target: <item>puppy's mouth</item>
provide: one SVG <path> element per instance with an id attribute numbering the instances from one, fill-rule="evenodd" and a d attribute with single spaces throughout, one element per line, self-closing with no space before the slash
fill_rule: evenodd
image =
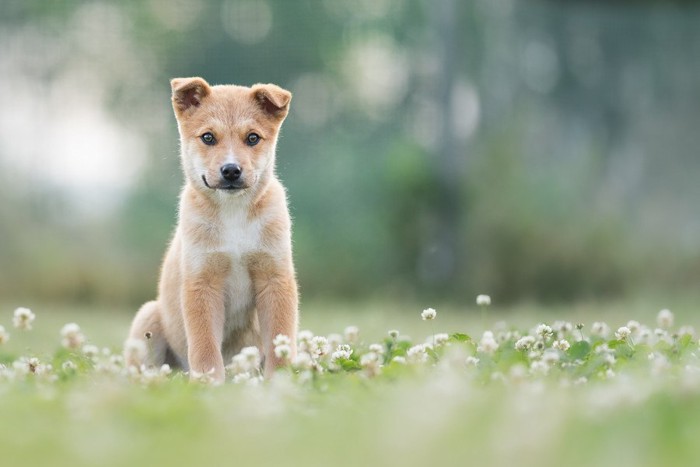
<path id="1" fill-rule="evenodd" d="M 232 182 L 228 183 L 215 185 L 213 186 L 208 183 L 206 179 L 205 175 L 202 175 L 202 179 L 205 186 L 210 189 L 214 190 L 233 191 L 243 190 L 249 187 L 244 184 Z"/>

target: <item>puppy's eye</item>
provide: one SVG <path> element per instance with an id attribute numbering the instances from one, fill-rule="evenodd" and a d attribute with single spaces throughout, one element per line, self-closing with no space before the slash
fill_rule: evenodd
<path id="1" fill-rule="evenodd" d="M 206 132 L 208 133 L 205 133 L 200 137 L 203 143 L 207 145 L 212 145 L 216 144 L 216 140 L 214 136 L 211 132 Z"/>
<path id="2" fill-rule="evenodd" d="M 246 144 L 249 146 L 254 146 L 258 144 L 261 138 L 258 134 L 254 133 L 249 133 L 246 138 Z"/>

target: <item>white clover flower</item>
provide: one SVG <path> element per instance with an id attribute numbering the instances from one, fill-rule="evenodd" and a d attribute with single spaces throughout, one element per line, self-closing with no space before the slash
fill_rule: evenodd
<path id="1" fill-rule="evenodd" d="M 436 346 L 441 346 L 446 344 L 449 340 L 449 335 L 446 333 L 438 333 L 433 336 L 433 339 Z"/>
<path id="2" fill-rule="evenodd" d="M 291 345 L 291 339 L 286 335 L 282 334 L 278 334 L 273 340 L 273 345 L 276 346 L 283 345 L 287 345 L 287 346 Z"/>
<path id="3" fill-rule="evenodd" d="M 476 304 L 479 306 L 487 306 L 491 305 L 491 298 L 489 295 L 481 294 L 476 297 Z"/>
<path id="4" fill-rule="evenodd" d="M 479 343 L 477 347 L 477 351 L 483 353 L 492 354 L 498 349 L 499 345 L 495 339 L 493 333 L 490 331 L 485 331 L 482 336 L 482 338 Z"/>
<path id="5" fill-rule="evenodd" d="M 170 365 L 166 364 L 162 364 L 159 370 L 160 375 L 163 376 L 167 376 L 171 374 L 172 372 Z"/>
<path id="6" fill-rule="evenodd" d="M 604 322 L 594 322 L 591 327 L 591 333 L 599 337 L 607 338 L 610 332 L 609 326 Z"/>
<path id="7" fill-rule="evenodd" d="M 274 352 L 276 357 L 285 361 L 290 358 L 291 352 L 291 348 L 289 344 L 280 344 L 275 346 Z"/>
<path id="8" fill-rule="evenodd" d="M 630 330 L 631 334 L 637 334 L 642 328 L 641 324 L 637 321 L 635 320 L 631 320 L 627 323 L 626 327 Z"/>
<path id="9" fill-rule="evenodd" d="M 23 330 L 32 330 L 32 324 L 36 317 L 34 313 L 30 309 L 22 307 L 18 307 L 14 312 L 13 319 L 13 323 L 14 327 Z"/>
<path id="10" fill-rule="evenodd" d="M 423 310 L 421 314 L 421 316 L 422 320 L 431 320 L 435 319 L 436 315 L 436 310 L 432 308 L 428 308 L 424 310 Z"/>
<path id="11" fill-rule="evenodd" d="M 341 359 L 350 359 L 353 352 L 353 349 L 347 344 L 340 344 L 336 349 L 331 356 L 331 360 L 334 361 Z"/>
<path id="12" fill-rule="evenodd" d="M 314 336 L 313 332 L 309 330 L 300 330 L 297 336 L 297 340 L 300 341 L 310 341 Z"/>
<path id="13" fill-rule="evenodd" d="M 560 337 L 565 334 L 573 331 L 574 327 L 572 323 L 571 322 L 563 321 L 555 321 L 552 325 L 552 329 L 557 332 L 560 336 Z"/>
<path id="14" fill-rule="evenodd" d="M 426 344 L 418 344 L 409 348 L 406 353 L 406 357 L 409 362 L 414 363 L 425 363 L 428 359 L 428 355 L 426 349 L 428 348 Z"/>
<path id="15" fill-rule="evenodd" d="M 383 345 L 376 343 L 374 343 L 369 346 L 369 351 L 378 355 L 383 355 L 385 350 Z"/>
<path id="16" fill-rule="evenodd" d="M 10 334 L 6 331 L 4 327 L 0 325 L 0 345 L 1 345 L 9 341 L 10 337 Z"/>
<path id="17" fill-rule="evenodd" d="M 615 335 L 616 339 L 621 340 L 625 340 L 631 335 L 631 331 L 628 327 L 624 326 L 621 326 L 615 333 Z"/>
<path id="18" fill-rule="evenodd" d="M 213 385 L 217 383 L 214 377 L 215 370 L 212 366 L 212 368 L 206 372 L 201 373 L 193 370 L 190 371 L 190 377 L 191 381 L 206 385 Z"/>
<path id="19" fill-rule="evenodd" d="M 259 349 L 255 346 L 249 346 L 241 349 L 240 353 L 246 360 L 249 366 L 253 370 L 258 369 L 261 365 L 261 358 Z"/>
<path id="20" fill-rule="evenodd" d="M 344 338 L 346 342 L 352 343 L 356 343 L 359 339 L 359 330 L 357 326 L 349 326 L 345 328 L 344 333 Z"/>
<path id="21" fill-rule="evenodd" d="M 695 339 L 696 333 L 696 332 L 693 326 L 687 325 L 683 325 L 679 330 L 678 332 L 679 336 L 689 335 L 692 339 Z"/>
<path id="22" fill-rule="evenodd" d="M 75 350 L 79 349 L 84 344 L 85 338 L 78 324 L 74 323 L 68 323 L 62 327 L 60 332 L 62 339 L 62 346 L 68 349 Z"/>
<path id="23" fill-rule="evenodd" d="M 514 345 L 515 349 L 521 351 L 530 349 L 534 344 L 536 340 L 533 336 L 528 335 L 522 337 L 516 341 Z"/>
<path id="24" fill-rule="evenodd" d="M 313 361 L 312 356 L 305 352 L 299 352 L 292 362 L 293 367 L 298 370 L 310 370 L 313 366 Z"/>
<path id="25" fill-rule="evenodd" d="M 565 352 L 570 349 L 570 344 L 567 340 L 563 339 L 553 341 L 552 348 L 564 351 Z"/>
<path id="26" fill-rule="evenodd" d="M 76 371 L 77 367 L 75 363 L 70 360 L 66 360 L 68 361 L 63 362 L 62 367 L 63 371 L 66 372 L 72 372 Z"/>
<path id="27" fill-rule="evenodd" d="M 311 343 L 312 355 L 319 358 L 327 354 L 330 350 L 330 346 L 327 338 L 323 336 L 313 336 Z"/>
<path id="28" fill-rule="evenodd" d="M 671 328 L 674 323 L 674 316 L 672 312 L 668 309 L 663 309 L 658 312 L 657 318 L 657 324 L 660 328 L 667 329 Z"/>
<path id="29" fill-rule="evenodd" d="M 391 361 L 396 363 L 405 365 L 406 363 L 406 358 L 402 356 L 394 356 Z"/>
<path id="30" fill-rule="evenodd" d="M 479 365 L 480 359 L 476 357 L 472 356 L 468 356 L 466 359 L 466 362 L 467 366 L 473 366 L 475 367 Z"/>
<path id="31" fill-rule="evenodd" d="M 534 333 L 545 339 L 552 336 L 553 332 L 551 327 L 543 323 L 540 323 L 536 328 Z"/>
<path id="32" fill-rule="evenodd" d="M 395 330 L 389 330 L 388 333 L 389 337 L 393 339 L 397 339 L 399 336 L 399 331 L 394 329 Z"/>
<path id="33" fill-rule="evenodd" d="M 231 363 L 225 368 L 235 375 L 243 373 L 247 373 L 255 368 L 246 356 L 241 353 L 238 353 L 231 358 Z"/>
<path id="34" fill-rule="evenodd" d="M 82 353 L 87 357 L 91 359 L 92 359 L 96 358 L 99 354 L 99 349 L 96 345 L 87 344 L 82 347 Z M 144 346 L 145 348 L 145 343 Z"/>

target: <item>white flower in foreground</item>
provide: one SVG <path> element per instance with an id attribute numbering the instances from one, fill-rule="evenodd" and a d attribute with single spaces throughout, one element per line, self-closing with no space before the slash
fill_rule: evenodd
<path id="1" fill-rule="evenodd" d="M 427 350 L 428 346 L 425 344 L 418 344 L 409 348 L 406 353 L 406 357 L 409 362 L 414 363 L 423 363 L 427 361 L 428 357 Z"/>
<path id="2" fill-rule="evenodd" d="M 392 362 L 396 362 L 394 363 L 405 365 L 406 363 L 406 358 L 402 356 L 396 356 L 392 358 Z"/>
<path id="3" fill-rule="evenodd" d="M 497 350 L 499 345 L 491 331 L 485 331 L 482 336 L 482 338 L 479 343 L 477 347 L 477 351 L 482 353 L 493 354 Z"/>
<path id="4" fill-rule="evenodd" d="M 491 298 L 489 295 L 481 294 L 476 297 L 476 304 L 479 306 L 487 306 L 491 305 Z"/>
<path id="5" fill-rule="evenodd" d="M 474 367 L 478 366 L 480 359 L 476 357 L 472 356 L 468 356 L 466 359 L 466 362 L 467 366 L 474 366 Z"/>
<path id="6" fill-rule="evenodd" d="M 428 308 L 424 310 L 423 310 L 421 314 L 422 321 L 423 320 L 431 320 L 435 319 L 436 315 L 436 310 L 432 308 Z"/>
<path id="7" fill-rule="evenodd" d="M 438 333 L 433 336 L 434 342 L 436 346 L 441 346 L 446 344 L 449 340 L 449 335 L 446 333 Z"/>
<path id="8" fill-rule="evenodd" d="M 628 327 L 624 326 L 621 326 L 615 333 L 615 335 L 616 339 L 621 340 L 625 340 L 631 335 L 631 331 Z"/>
<path id="9" fill-rule="evenodd" d="M 378 355 L 383 355 L 385 350 L 383 345 L 376 343 L 374 343 L 369 346 L 369 351 L 374 353 Z"/>
<path id="10" fill-rule="evenodd" d="M 273 340 L 273 345 L 276 346 L 285 345 L 289 346 L 291 343 L 291 339 L 286 335 L 282 334 L 278 334 Z"/>
<path id="11" fill-rule="evenodd" d="M 657 318 L 657 324 L 660 328 L 667 329 L 672 328 L 674 321 L 674 316 L 672 312 L 668 309 L 663 309 L 658 312 Z"/>
<path id="12" fill-rule="evenodd" d="M 551 327 L 543 323 L 541 323 L 536 327 L 535 332 L 535 333 L 543 338 L 547 338 L 551 336 L 552 336 L 553 332 Z"/>
<path id="13" fill-rule="evenodd" d="M 331 356 L 331 360 L 334 361 L 341 359 L 350 359 L 353 352 L 351 346 L 346 344 L 342 344 L 337 347 L 336 351 L 333 352 Z"/>
<path id="14" fill-rule="evenodd" d="M 641 324 L 637 321 L 635 320 L 631 320 L 627 323 L 626 327 L 630 330 L 631 334 L 635 334 L 639 332 L 642 328 Z"/>
<path id="15" fill-rule="evenodd" d="M 276 357 L 285 361 L 288 360 L 291 354 L 291 349 L 290 345 L 286 344 L 279 344 L 281 345 L 276 345 L 274 350 L 275 354 Z"/>
<path id="16" fill-rule="evenodd" d="M 7 342 L 10 338 L 10 334 L 6 331 L 4 327 L 0 325 L 0 345 L 1 345 Z"/>
<path id="17" fill-rule="evenodd" d="M 292 362 L 293 367 L 298 370 L 310 370 L 313 366 L 313 361 L 312 356 L 305 352 L 299 352 Z"/>
<path id="18" fill-rule="evenodd" d="M 82 353 L 87 357 L 91 359 L 95 359 L 99 354 L 99 349 L 96 345 L 87 344 L 82 347 Z M 145 348 L 145 343 L 144 346 Z"/>
<path id="19" fill-rule="evenodd" d="M 312 353 L 311 351 L 312 356 L 319 358 L 329 353 L 331 347 L 330 346 L 327 338 L 323 336 L 314 336 L 311 341 L 311 346 Z"/>
<path id="20" fill-rule="evenodd" d="M 610 331 L 609 327 L 606 323 L 602 322 L 594 322 L 591 327 L 591 333 L 599 337 L 605 338 L 609 335 Z"/>
<path id="21" fill-rule="evenodd" d="M 529 350 L 532 347 L 536 340 L 533 336 L 528 335 L 522 337 L 516 341 L 514 345 L 515 349 L 521 351 L 525 350 Z"/>
<path id="22" fill-rule="evenodd" d="M 32 324 L 36 317 L 34 313 L 30 309 L 22 307 L 18 307 L 14 312 L 13 319 L 13 323 L 14 327 L 23 330 L 32 330 Z"/>
<path id="23" fill-rule="evenodd" d="M 379 374 L 381 370 L 381 362 L 380 355 L 374 352 L 369 352 L 361 356 L 360 363 L 366 375 L 371 377 L 375 376 Z"/>
<path id="24" fill-rule="evenodd" d="M 560 350 L 565 351 L 569 350 L 570 346 L 570 344 L 567 340 L 563 339 L 555 341 L 554 341 L 552 345 L 552 348 Z"/>
<path id="25" fill-rule="evenodd" d="M 77 350 L 84 344 L 85 338 L 78 324 L 74 323 L 69 323 L 64 325 L 60 332 L 61 334 L 63 347 L 73 350 Z"/>

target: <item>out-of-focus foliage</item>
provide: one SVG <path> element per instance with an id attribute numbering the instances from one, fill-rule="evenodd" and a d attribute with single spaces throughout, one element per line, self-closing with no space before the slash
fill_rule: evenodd
<path id="1" fill-rule="evenodd" d="M 303 296 L 433 294 L 460 300 L 485 290 L 500 298 L 557 300 L 620 294 L 649 286 L 693 286 L 700 276 L 700 218 L 697 213 L 700 135 L 700 8 L 691 3 L 627 2 L 612 7 L 603 2 L 554 2 L 491 0 L 421 2 L 413 0 L 330 1 L 234 0 L 64 1 L 4 1 L 0 24 L 0 100 L 0 295 L 91 301 L 137 302 L 153 296 L 160 259 L 175 221 L 177 194 L 181 185 L 175 124 L 169 109 L 169 77 L 199 75 L 214 83 L 276 82 L 295 94 L 278 148 L 278 172 L 288 188 L 294 219 L 296 260 Z"/>

